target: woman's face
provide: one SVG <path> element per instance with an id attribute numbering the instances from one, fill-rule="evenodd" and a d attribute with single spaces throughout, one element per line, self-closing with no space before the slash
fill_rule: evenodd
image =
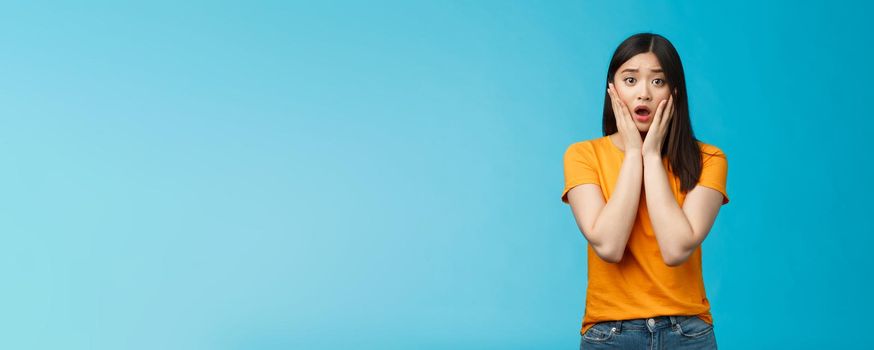
<path id="1" fill-rule="evenodd" d="M 662 71 L 657 57 L 651 51 L 634 56 L 619 67 L 614 76 L 613 84 L 619 96 L 628 108 L 637 127 L 640 132 L 647 132 L 651 124 L 660 101 L 669 99 L 671 90 L 667 83 L 665 75 Z"/>

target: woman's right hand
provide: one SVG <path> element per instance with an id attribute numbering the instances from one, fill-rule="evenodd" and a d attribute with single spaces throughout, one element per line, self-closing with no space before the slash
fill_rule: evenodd
<path id="1" fill-rule="evenodd" d="M 622 140 L 625 150 L 633 149 L 642 150 L 642 139 L 639 131 L 631 116 L 631 112 L 620 98 L 612 83 L 608 83 L 608 93 L 611 97 L 612 107 L 618 131 Z"/>

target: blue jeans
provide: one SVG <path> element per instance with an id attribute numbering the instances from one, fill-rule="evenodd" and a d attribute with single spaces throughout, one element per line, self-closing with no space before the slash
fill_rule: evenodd
<path id="1" fill-rule="evenodd" d="M 588 329 L 581 337 L 580 350 L 615 349 L 629 349 L 650 350 L 675 349 L 679 350 L 692 349 L 717 349 L 716 340 L 713 327 L 696 316 L 662 316 L 652 318 L 601 322 L 597 323 Z"/>

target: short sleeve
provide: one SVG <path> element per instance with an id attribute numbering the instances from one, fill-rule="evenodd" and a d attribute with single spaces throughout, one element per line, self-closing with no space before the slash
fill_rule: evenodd
<path id="1" fill-rule="evenodd" d="M 596 169 L 591 165 L 596 163 L 592 158 L 593 152 L 586 152 L 583 143 L 577 143 L 568 147 L 564 155 L 564 174 L 565 184 L 561 199 L 564 203 L 568 203 L 567 194 L 569 190 L 576 186 L 587 183 L 596 184 L 600 184 L 599 177 Z"/>
<path id="2" fill-rule="evenodd" d="M 727 171 L 727 157 L 721 150 L 711 145 L 709 149 L 702 152 L 703 163 L 701 175 L 698 184 L 718 191 L 723 194 L 723 205 L 729 203 L 729 198 L 726 191 Z"/>

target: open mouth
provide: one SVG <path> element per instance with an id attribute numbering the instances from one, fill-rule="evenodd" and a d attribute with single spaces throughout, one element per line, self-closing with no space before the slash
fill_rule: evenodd
<path id="1" fill-rule="evenodd" d="M 639 116 L 646 117 L 648 117 L 650 114 L 651 113 L 648 107 L 644 106 L 638 106 L 634 109 L 634 113 Z"/>

